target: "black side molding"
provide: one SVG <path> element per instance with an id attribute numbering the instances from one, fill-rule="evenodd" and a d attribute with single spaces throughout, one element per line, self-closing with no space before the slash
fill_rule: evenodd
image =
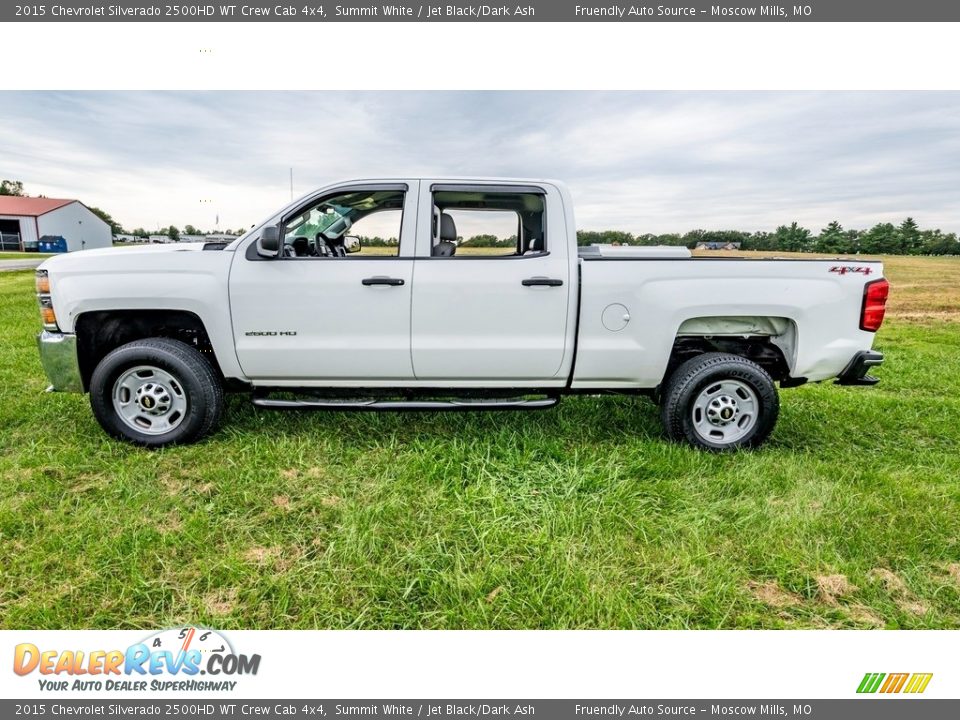
<path id="1" fill-rule="evenodd" d="M 884 357 L 881 353 L 873 351 L 859 351 L 853 357 L 846 367 L 837 377 L 835 384 L 854 386 L 870 386 L 875 385 L 879 382 L 879 378 L 866 374 L 870 368 L 882 364 Z"/>
<path id="2" fill-rule="evenodd" d="M 521 284 L 526 287 L 535 286 L 539 286 L 558 287 L 563 285 L 563 280 L 543 277 L 533 277 L 522 280 Z"/>

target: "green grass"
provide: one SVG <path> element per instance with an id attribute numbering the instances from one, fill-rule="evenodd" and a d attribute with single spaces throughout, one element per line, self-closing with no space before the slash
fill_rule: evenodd
<path id="1" fill-rule="evenodd" d="M 152 628 L 191 622 L 223 628 L 804 628 L 837 627 L 957 628 L 960 616 L 960 323 L 891 321 L 881 332 L 877 344 L 889 357 L 877 389 L 842 388 L 827 384 L 784 391 L 782 417 L 769 445 L 757 452 L 715 456 L 663 441 L 654 406 L 641 398 L 569 398 L 557 409 L 535 414 L 283 414 L 255 410 L 241 397 L 233 397 L 223 429 L 203 444 L 151 453 L 110 440 L 95 423 L 84 395 L 46 395 L 33 337 L 38 327 L 31 272 L 0 275 L 0 628 Z"/>
<path id="2" fill-rule="evenodd" d="M 53 256 L 52 254 L 33 252 L 0 251 L 0 260 L 32 260 L 37 259 L 42 260 Z"/>

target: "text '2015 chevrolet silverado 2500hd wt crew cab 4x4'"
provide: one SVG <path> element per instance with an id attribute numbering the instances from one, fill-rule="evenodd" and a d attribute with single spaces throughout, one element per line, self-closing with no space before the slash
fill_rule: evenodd
<path id="1" fill-rule="evenodd" d="M 837 377 L 839 384 L 868 385 L 877 381 L 866 372 L 883 358 L 870 348 L 883 317 L 888 288 L 879 261 L 693 258 L 685 248 L 577 247 L 572 200 L 565 186 L 555 181 L 409 178 L 352 181 L 328 186 L 293 203 L 228 245 L 167 245 L 86 251 L 49 259 L 37 271 L 37 289 L 44 327 L 39 339 L 41 360 L 55 390 L 89 392 L 95 417 L 109 434 L 148 447 L 193 441 L 209 433 L 220 419 L 226 390 L 245 390 L 263 408 L 366 409 L 533 409 L 553 406 L 565 393 L 647 394 L 660 404 L 667 436 L 707 449 L 722 450 L 758 446 L 770 435 L 778 415 L 777 381 L 783 388 Z"/>

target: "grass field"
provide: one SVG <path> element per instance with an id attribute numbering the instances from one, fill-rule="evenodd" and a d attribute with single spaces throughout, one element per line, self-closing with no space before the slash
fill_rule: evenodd
<path id="1" fill-rule="evenodd" d="M 5 273 L 0 282 L 0 628 L 154 628 L 190 622 L 224 628 L 960 628 L 960 263 L 956 259 L 887 259 L 893 290 L 889 317 L 876 342 L 887 357 L 880 386 L 870 389 L 815 385 L 784 391 L 782 417 L 769 445 L 754 453 L 710 455 L 663 441 L 654 406 L 644 399 L 579 397 L 539 414 L 280 414 L 254 410 L 241 396 L 232 399 L 224 428 L 204 444 L 152 453 L 112 441 L 97 427 L 84 396 L 46 395 L 33 338 L 39 326 L 30 272 Z"/>
<path id="2" fill-rule="evenodd" d="M 43 253 L 33 252 L 0 251 L 0 260 L 27 260 L 42 259 L 50 257 L 52 255 Z"/>

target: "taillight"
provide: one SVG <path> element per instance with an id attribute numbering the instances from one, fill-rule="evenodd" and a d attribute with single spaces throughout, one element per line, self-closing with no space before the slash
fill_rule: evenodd
<path id="1" fill-rule="evenodd" d="M 868 282 L 865 286 L 860 321 L 860 329 L 865 331 L 876 332 L 880 327 L 884 319 L 886 302 L 889 294 L 889 283 L 885 278 Z"/>

